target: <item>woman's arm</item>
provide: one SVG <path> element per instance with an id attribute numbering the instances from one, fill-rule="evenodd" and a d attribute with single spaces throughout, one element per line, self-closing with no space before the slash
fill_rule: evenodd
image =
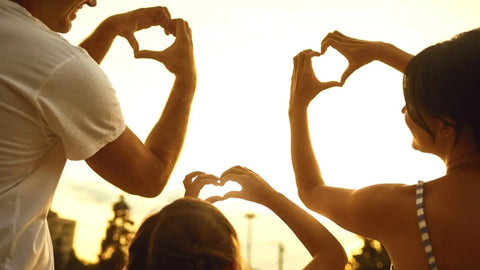
<path id="1" fill-rule="evenodd" d="M 325 184 L 321 175 L 320 169 L 313 151 L 309 132 L 307 112 L 309 103 L 321 92 L 335 85 L 331 83 L 321 83 L 316 77 L 312 68 L 312 58 L 320 56 L 320 53 L 310 50 L 306 50 L 301 52 L 294 57 L 294 68 L 291 81 L 290 103 L 289 112 L 291 132 L 291 152 L 293 167 L 295 174 L 299 197 L 309 208 L 311 204 L 311 193 L 316 186 L 324 186 Z"/>
<path id="2" fill-rule="evenodd" d="M 320 55 L 310 50 L 299 53 L 294 59 L 294 67 L 292 81 L 289 114 L 291 131 L 291 157 L 299 196 L 306 206 L 332 220 L 344 228 L 353 232 L 377 239 L 382 240 L 390 224 L 394 224 L 394 218 L 399 215 L 394 215 L 390 213 L 405 213 L 404 204 L 406 198 L 414 202 L 414 198 L 408 197 L 410 193 L 403 192 L 405 185 L 376 185 L 357 190 L 348 189 L 326 186 L 322 177 L 320 169 L 313 150 L 309 131 L 307 110 L 309 104 L 318 93 L 330 87 L 318 81 L 312 71 L 311 58 Z"/>
<path id="3" fill-rule="evenodd" d="M 338 31 L 334 31 L 326 36 L 321 43 L 321 51 L 322 55 L 326 51 L 328 47 L 332 47 L 346 57 L 349 63 L 349 65 L 342 76 L 341 83 L 344 84 L 347 78 L 354 72 L 361 67 L 375 60 L 380 61 L 394 68 L 403 73 L 406 66 L 413 56 L 391 44 L 383 42 L 362 40 L 349 37 L 344 35 Z"/>

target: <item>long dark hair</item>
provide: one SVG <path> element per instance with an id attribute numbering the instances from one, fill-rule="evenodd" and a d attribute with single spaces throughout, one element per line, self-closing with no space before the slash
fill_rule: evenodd
<path id="1" fill-rule="evenodd" d="M 478 152 L 480 145 L 480 28 L 457 35 L 450 40 L 430 46 L 411 59 L 404 72 L 403 87 L 407 110 L 412 120 L 429 133 L 431 137 L 435 139 L 433 132 L 425 120 L 425 114 L 440 119 L 454 127 L 457 132 L 457 137 L 467 126 L 472 132 L 476 140 Z"/>

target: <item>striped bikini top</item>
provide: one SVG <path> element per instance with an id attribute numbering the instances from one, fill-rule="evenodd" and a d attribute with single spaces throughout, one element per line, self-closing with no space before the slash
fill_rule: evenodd
<path id="1" fill-rule="evenodd" d="M 426 222 L 424 210 L 423 195 L 424 190 L 423 187 L 423 181 L 418 181 L 416 191 L 416 203 L 417 215 L 418 225 L 420 230 L 421 236 L 425 251 L 426 252 L 430 270 L 438 270 L 429 237 L 428 230 Z M 394 267 L 392 263 L 390 270 L 394 270 Z"/>

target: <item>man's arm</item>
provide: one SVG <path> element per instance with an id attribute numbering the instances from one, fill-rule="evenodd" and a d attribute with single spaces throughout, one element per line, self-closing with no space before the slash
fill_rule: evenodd
<path id="1" fill-rule="evenodd" d="M 175 34 L 175 29 L 167 24 L 171 21 L 169 10 L 164 7 L 152 7 L 139 9 L 125 13 L 114 15 L 106 19 L 96 28 L 92 34 L 79 44 L 80 47 L 84 48 L 95 61 L 100 64 L 103 59 L 109 50 L 114 40 L 117 36 L 121 36 L 127 39 L 134 51 L 139 51 L 139 46 L 134 34 L 135 32 L 144 29 L 154 26 L 160 26 L 164 28 L 166 34 Z"/>
<path id="2" fill-rule="evenodd" d="M 163 63 L 167 69 L 176 75 L 172 90 L 162 114 L 159 120 L 153 128 L 144 144 L 127 128 L 117 139 L 104 147 L 94 155 L 86 160 L 90 167 L 96 171 L 102 177 L 116 186 L 127 192 L 143 196 L 153 197 L 158 195 L 164 188 L 179 156 L 182 147 L 186 132 L 190 110 L 196 86 L 196 75 L 191 34 L 188 24 L 184 20 L 177 19 L 172 21 L 176 28 L 177 37 L 172 46 L 161 52 L 139 52 L 138 57 L 146 57 L 153 58 Z"/>
<path id="3" fill-rule="evenodd" d="M 85 40 L 84 40 L 78 45 L 83 48 L 84 48 L 95 61 L 100 64 L 109 50 L 114 40 L 118 34 L 116 27 L 114 25 L 112 17 L 105 19 Z"/>

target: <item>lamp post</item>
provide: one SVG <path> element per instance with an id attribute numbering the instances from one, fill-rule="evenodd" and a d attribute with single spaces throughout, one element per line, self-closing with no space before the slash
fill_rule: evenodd
<path id="1" fill-rule="evenodd" d="M 278 260 L 278 264 L 279 270 L 283 270 L 283 265 L 284 251 L 284 247 L 283 243 L 279 243 L 278 246 L 278 252 L 279 252 L 278 256 L 279 256 Z"/>
<path id="2" fill-rule="evenodd" d="M 251 222 L 252 220 L 255 216 L 256 215 L 252 213 L 248 213 L 244 215 L 247 219 L 248 224 L 247 231 L 247 241 L 246 246 L 247 252 L 246 257 L 248 265 L 251 268 L 249 269 L 254 269 L 252 268 L 251 259 L 251 250 L 252 232 L 252 224 Z"/>

